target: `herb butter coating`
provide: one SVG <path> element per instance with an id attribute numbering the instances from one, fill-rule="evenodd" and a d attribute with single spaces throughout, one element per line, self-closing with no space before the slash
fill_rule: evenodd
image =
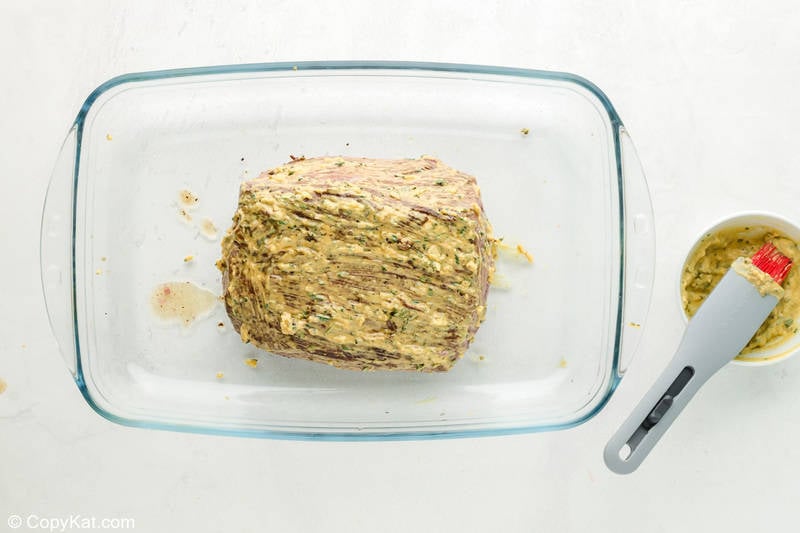
<path id="1" fill-rule="evenodd" d="M 771 286 L 779 302 L 740 354 L 745 355 L 776 347 L 791 338 L 797 333 L 800 314 L 800 268 L 800 249 L 794 240 L 773 228 L 761 225 L 728 227 L 704 236 L 685 263 L 681 278 L 681 291 L 682 305 L 688 317 L 692 317 L 738 257 L 750 257 L 766 242 L 772 243 L 782 255 L 790 258 L 794 265 L 782 286 L 782 291 L 774 291 L 774 285 L 767 280 L 756 285 L 765 295 Z M 753 276 L 758 274 L 749 273 L 740 266 L 738 273 L 758 282 Z M 739 359 L 748 360 L 740 355 Z"/>
<path id="2" fill-rule="evenodd" d="M 341 157 L 299 158 L 241 184 L 238 209 L 222 242 L 222 257 L 217 264 L 222 272 L 225 307 L 242 340 L 275 354 L 327 363 L 336 367 L 360 370 L 390 369 L 428 371 L 447 371 L 466 351 L 485 315 L 489 280 L 493 274 L 496 250 L 490 224 L 486 218 L 475 178 L 447 166 L 436 158 L 394 160 Z"/>

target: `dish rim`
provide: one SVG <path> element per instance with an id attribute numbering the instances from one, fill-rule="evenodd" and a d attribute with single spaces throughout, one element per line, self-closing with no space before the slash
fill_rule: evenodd
<path id="1" fill-rule="evenodd" d="M 567 72 L 470 64 L 404 61 L 360 60 L 332 61 L 271 62 L 180 68 L 129 73 L 114 77 L 96 87 L 84 101 L 72 125 L 75 135 L 74 165 L 72 172 L 71 226 L 70 230 L 72 322 L 75 369 L 74 379 L 82 395 L 91 408 L 103 418 L 125 426 L 204 434 L 291 440 L 352 441 L 420 440 L 511 435 L 568 429 L 583 424 L 599 413 L 610 399 L 623 377 L 620 362 L 626 281 L 626 245 L 625 180 L 622 165 L 622 152 L 620 134 L 624 126 L 612 103 L 601 89 L 584 77 Z M 607 115 L 611 132 L 617 183 L 619 258 L 619 271 L 616 320 L 614 330 L 614 346 L 609 379 L 606 387 L 600 387 L 589 402 L 596 402 L 592 409 L 580 416 L 564 422 L 506 428 L 494 428 L 441 431 L 435 430 L 383 432 L 334 431 L 328 432 L 241 428 L 186 424 L 152 420 L 140 420 L 117 415 L 100 406 L 93 397 L 84 378 L 80 346 L 77 305 L 77 276 L 75 266 L 77 218 L 77 192 L 85 120 L 95 101 L 111 89 L 123 84 L 168 79 L 233 74 L 304 71 L 320 72 L 353 71 L 358 70 L 475 74 L 567 82 L 588 91 L 601 104 Z"/>

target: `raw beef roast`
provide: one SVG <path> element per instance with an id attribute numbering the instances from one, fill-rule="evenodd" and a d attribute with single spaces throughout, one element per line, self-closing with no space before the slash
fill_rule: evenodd
<path id="1" fill-rule="evenodd" d="M 217 264 L 223 274 L 224 296 L 227 311 L 242 340 L 272 353 L 327 363 L 337 367 L 362 370 L 391 369 L 430 371 L 446 371 L 463 355 L 485 315 L 488 287 L 494 268 L 495 246 L 475 178 L 453 169 L 434 158 L 395 160 L 337 157 L 307 159 L 298 158 L 241 185 L 238 208 L 222 244 L 222 258 Z"/>

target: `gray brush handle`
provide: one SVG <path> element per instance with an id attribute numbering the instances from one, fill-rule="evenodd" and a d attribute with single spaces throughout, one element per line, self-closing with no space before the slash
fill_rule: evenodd
<path id="1" fill-rule="evenodd" d="M 667 367 L 607 444 L 604 453 L 604 460 L 609 469 L 621 475 L 635 471 L 697 391 L 708 379 L 741 351 L 777 304 L 778 298 L 771 294 L 761 295 L 758 289 L 744 277 L 730 269 L 690 321 L 675 355 Z"/>

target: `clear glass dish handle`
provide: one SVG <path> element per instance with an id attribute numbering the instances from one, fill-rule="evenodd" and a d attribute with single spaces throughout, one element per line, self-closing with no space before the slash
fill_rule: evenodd
<path id="1" fill-rule="evenodd" d="M 77 350 L 74 333 L 74 315 L 72 245 L 73 219 L 73 196 L 77 135 L 76 127 L 72 127 L 60 150 L 48 188 L 43 208 L 40 238 L 40 262 L 42 286 L 50 325 L 61 352 L 71 373 L 76 377 L 77 361 Z"/>
<path id="2" fill-rule="evenodd" d="M 625 265 L 625 289 L 622 331 L 618 370 L 620 377 L 625 373 L 631 362 L 641 337 L 650 305 L 655 264 L 655 239 L 652 206 L 644 173 L 633 143 L 624 126 L 620 126 L 619 135 L 624 193 L 626 202 L 625 211 L 627 215 L 625 225 L 626 245 L 624 261 Z"/>
<path id="3" fill-rule="evenodd" d="M 75 376 L 77 365 L 77 351 L 74 334 L 74 313 L 72 248 L 72 220 L 75 161 L 77 144 L 77 132 L 75 126 L 68 134 L 62 146 L 48 187 L 42 217 L 40 243 L 41 279 L 50 325 L 69 370 Z M 625 129 L 621 126 L 619 132 L 623 184 L 626 201 L 626 234 L 625 267 L 626 271 L 622 334 L 618 371 L 621 377 L 627 369 L 638 345 L 649 308 L 653 277 L 655 247 L 652 209 L 645 177 L 634 146 Z"/>

